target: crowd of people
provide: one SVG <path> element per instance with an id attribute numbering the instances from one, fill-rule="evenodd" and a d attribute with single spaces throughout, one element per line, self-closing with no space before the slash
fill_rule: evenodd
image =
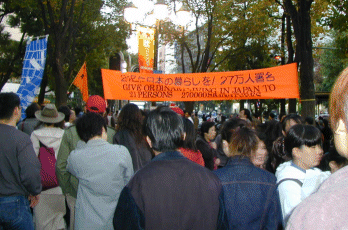
<path id="1" fill-rule="evenodd" d="M 89 97 L 84 113 L 77 112 L 67 106 L 57 107 L 49 103 L 42 108 L 34 103 L 26 109 L 26 119 L 18 123 L 21 116 L 20 98 L 14 93 L 0 93 L 0 229 L 82 229 L 286 229 L 342 229 L 348 227 L 348 219 L 345 211 L 346 203 L 348 139 L 348 70 L 344 70 L 335 84 L 330 103 L 331 129 L 327 120 L 315 122 L 311 118 L 302 119 L 299 115 L 289 114 L 276 120 L 275 114 L 270 114 L 267 123 L 256 122 L 248 109 L 241 110 L 238 116 L 217 121 L 208 118 L 200 124 L 196 116 L 191 117 L 190 113 L 164 106 L 160 106 L 149 112 L 141 111 L 137 105 L 130 103 L 124 106 L 116 118 L 110 117 L 105 101 L 102 97 L 95 95 Z"/>

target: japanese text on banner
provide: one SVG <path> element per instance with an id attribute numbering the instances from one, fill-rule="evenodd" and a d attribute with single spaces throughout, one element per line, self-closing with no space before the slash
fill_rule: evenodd
<path id="1" fill-rule="evenodd" d="M 102 70 L 105 99 L 135 100 L 158 101 L 191 101 L 214 100 L 264 99 L 281 98 L 299 98 L 298 77 L 296 64 L 290 64 L 271 68 L 255 70 L 227 72 L 199 73 L 189 74 L 151 74 L 129 73 L 121 73 L 110 70 Z"/>

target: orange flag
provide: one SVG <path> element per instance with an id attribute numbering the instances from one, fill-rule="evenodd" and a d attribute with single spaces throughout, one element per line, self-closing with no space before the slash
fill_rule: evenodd
<path id="1" fill-rule="evenodd" d="M 72 83 L 73 84 L 78 88 L 80 89 L 83 99 L 83 101 L 87 102 L 89 96 L 88 89 L 87 72 L 86 66 L 86 62 L 85 62 L 79 71 L 76 77 Z"/>

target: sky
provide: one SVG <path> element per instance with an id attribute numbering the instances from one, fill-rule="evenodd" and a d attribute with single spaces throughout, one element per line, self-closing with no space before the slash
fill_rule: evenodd
<path id="1" fill-rule="evenodd" d="M 131 0 L 136 7 L 138 8 L 137 21 L 143 25 L 149 26 L 150 27 L 154 27 L 156 20 L 154 16 L 153 12 L 155 1 L 143 0 Z M 134 30 L 130 36 L 126 41 L 128 46 L 128 52 L 130 53 L 137 54 L 138 52 L 138 42 L 136 34 L 136 24 L 133 24 L 133 30 Z M 12 28 L 6 25 L 5 26 L 5 30 L 11 33 L 11 38 L 18 41 L 20 40 L 22 35 L 19 29 L 17 28 Z M 178 23 L 174 13 L 173 14 L 168 13 L 164 15 L 169 16 L 170 20 L 174 22 L 174 23 Z M 173 52 L 172 48 L 169 47 L 165 49 L 169 56 L 173 56 Z M 176 9 L 180 9 L 181 6 L 182 5 L 178 4 Z M 170 61 L 171 57 L 165 58 L 169 61 Z M 6 21 L 6 18 L 5 20 L 2 21 Z"/>
<path id="2" fill-rule="evenodd" d="M 11 36 L 11 39 L 18 41 L 20 41 L 22 34 L 23 33 L 21 33 L 19 28 L 12 28 L 8 25 L 7 25 L 4 23 L 3 22 L 6 22 L 8 17 L 9 16 L 5 16 L 5 17 L 2 22 L 3 25 L 4 25 L 5 29 L 5 31 L 9 32 Z"/>
<path id="3" fill-rule="evenodd" d="M 154 5 L 155 1 L 143 0 L 132 0 L 133 4 L 138 8 L 137 21 L 142 24 L 153 28 L 156 22 L 156 19 L 153 13 Z M 134 31 L 129 39 L 127 39 L 127 43 L 129 47 L 129 52 L 132 53 L 137 53 L 138 51 L 138 44 L 136 36 L 136 32 Z M 163 14 L 163 17 L 169 18 L 169 20 L 170 20 L 176 24 L 179 24 L 178 18 L 176 16 L 173 12 L 167 12 Z M 177 5 L 177 9 L 180 9 L 181 5 L 179 2 Z M 133 28 L 135 31 L 136 27 L 136 24 L 133 24 Z"/>
<path id="4" fill-rule="evenodd" d="M 151 16 L 153 15 L 145 16 L 148 14 L 153 10 L 154 6 L 154 2 L 147 0 L 132 0 L 133 4 L 138 8 L 138 12 L 139 12 L 137 16 L 138 21 L 148 26 L 154 26 L 155 22 L 155 19 Z M 134 53 L 138 53 L 138 43 L 136 33 L 136 31 L 133 31 L 131 35 L 127 40 L 127 44 L 129 48 L 127 52 Z M 136 30 L 136 26 L 134 23 L 131 29 Z"/>

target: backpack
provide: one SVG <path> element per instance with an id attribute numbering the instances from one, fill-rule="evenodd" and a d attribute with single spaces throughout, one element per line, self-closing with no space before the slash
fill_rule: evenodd
<path id="1" fill-rule="evenodd" d="M 55 155 L 53 148 L 49 148 L 40 142 L 40 147 L 38 157 L 41 164 L 40 176 L 41 176 L 42 191 L 44 191 L 58 186 L 58 182 L 55 171 L 56 160 Z"/>

